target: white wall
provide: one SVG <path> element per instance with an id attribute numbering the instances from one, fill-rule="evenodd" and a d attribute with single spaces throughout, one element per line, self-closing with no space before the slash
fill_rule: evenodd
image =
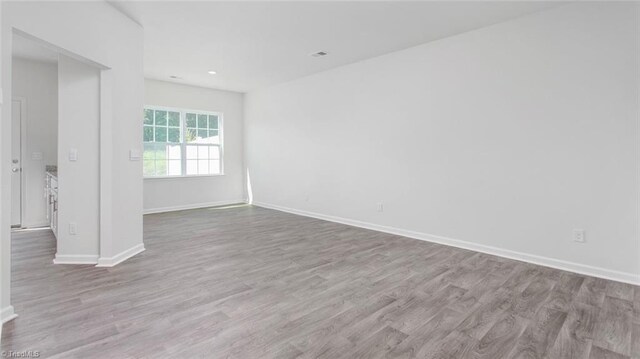
<path id="1" fill-rule="evenodd" d="M 56 261 L 66 261 L 70 258 L 80 258 L 91 263 L 96 263 L 99 256 L 99 135 L 100 84 L 98 69 L 67 57 L 60 55 L 58 66 L 59 121 L 58 128 L 59 140 L 58 163 L 58 229 Z M 71 149 L 77 150 L 77 160 L 71 162 L 68 155 Z M 76 224 L 76 234 L 70 234 L 69 226 L 72 222 Z"/>
<path id="2" fill-rule="evenodd" d="M 140 121 L 144 100 L 143 55 L 143 33 L 141 27 L 119 12 L 106 2 L 2 2 L 2 59 L 2 87 L 5 99 L 11 98 L 11 59 L 12 35 L 15 30 L 30 35 L 85 61 L 101 65 L 105 69 L 101 72 L 100 171 L 101 180 L 100 223 L 100 255 L 107 265 L 142 250 L 142 162 L 129 160 L 129 150 L 142 148 L 142 127 Z M 10 106 L 3 105 L 0 126 L 0 240 L 2 247 L 2 289 L 0 301 L 0 308 L 10 308 L 10 245 L 9 204 L 10 188 L 8 184 L 11 123 Z"/>
<path id="3" fill-rule="evenodd" d="M 585 3 L 566 6 L 390 54 L 247 94 L 245 101 L 246 155 L 255 203 L 338 220 L 612 278 L 640 283 L 640 256 L 638 224 L 638 5 L 633 3 Z M 572 242 L 572 229 L 585 228 L 588 242 L 581 244 Z M 384 202 L 384 212 L 376 212 L 377 202 Z"/>
<path id="4" fill-rule="evenodd" d="M 224 175 L 200 177 L 144 179 L 144 212 L 152 212 L 201 207 L 241 202 L 245 200 L 244 190 L 243 159 L 243 94 L 235 92 L 223 91 L 183 85 L 149 79 L 145 81 L 145 104 L 150 105 L 217 112 L 223 112 L 223 123 Z"/>
<path id="5" fill-rule="evenodd" d="M 57 148 L 58 140 L 57 136 L 58 114 L 58 82 L 57 65 L 53 63 L 48 63 L 13 57 L 12 80 L 13 97 L 19 96 L 26 100 L 26 151 L 23 155 L 24 161 L 22 166 L 26 184 L 24 189 L 25 195 L 23 227 L 48 226 L 44 193 L 45 165 L 57 165 Z M 34 159 L 32 155 L 38 152 L 43 154 L 42 160 Z"/>

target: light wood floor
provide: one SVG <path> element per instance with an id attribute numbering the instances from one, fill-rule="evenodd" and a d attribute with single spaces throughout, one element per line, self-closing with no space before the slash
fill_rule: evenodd
<path id="1" fill-rule="evenodd" d="M 15 233 L 13 240 L 13 304 L 20 317 L 5 325 L 2 334 L 2 350 L 39 350 L 42 357 L 77 358 L 368 358 L 640 358 L 640 288 L 468 251 L 245 205 L 234 209 L 203 209 L 145 216 L 145 243 L 147 251 L 114 268 L 106 269 L 89 266 L 53 265 L 54 241 L 49 231 Z"/>

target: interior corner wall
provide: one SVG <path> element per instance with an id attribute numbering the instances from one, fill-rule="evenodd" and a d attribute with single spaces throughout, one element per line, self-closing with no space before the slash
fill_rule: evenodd
<path id="1" fill-rule="evenodd" d="M 166 178 L 145 178 L 144 183 L 144 211 L 148 213 L 237 203 L 245 201 L 244 187 L 243 100 L 244 95 L 240 93 L 203 88 L 147 79 L 145 83 L 145 105 L 169 107 L 175 108 L 219 112 L 223 112 L 223 163 L 224 175 Z"/>
<path id="2" fill-rule="evenodd" d="M 601 2 L 567 5 L 252 92 L 245 95 L 246 161 L 256 204 L 478 250 L 628 282 L 640 283 L 638 136 L 639 23 L 637 3 Z M 586 229 L 586 243 L 575 243 L 572 238 L 573 229 Z M 377 211 L 378 203 L 383 203 L 383 212 Z"/>
<path id="3" fill-rule="evenodd" d="M 100 98 L 99 69 L 61 55 L 58 62 L 58 88 L 59 110 L 58 132 L 59 140 L 58 163 L 58 227 L 56 259 L 73 257 L 94 258 L 96 263 L 99 256 L 99 211 L 100 189 L 99 184 L 100 156 L 99 152 Z M 71 149 L 77 150 L 77 160 L 71 162 L 69 155 Z M 68 229 L 71 222 L 76 224 L 76 233 L 72 235 Z"/>
<path id="4" fill-rule="evenodd" d="M 0 133 L 0 335 L 1 335 L 3 323 L 10 318 L 4 316 L 4 312 L 13 311 L 10 300 L 11 264 L 11 244 L 7 237 L 10 237 L 10 210 L 11 212 L 10 199 L 11 192 L 10 183 L 10 174 L 4 172 L 8 168 L 1 165 L 10 161 L 11 151 L 11 143 L 7 141 L 10 137 L 11 131 L 6 129 L 5 124 L 10 121 L 5 116 L 5 108 L 4 99 L 6 98 L 4 94 L 6 83 L 4 80 L 4 74 L 5 68 L 2 63 L 5 49 L 0 45 L 0 89 L 2 93 L 0 96 L 0 129 L 3 129 Z M 0 3 L 0 40 L 4 40 L 3 19 L 4 13 L 2 3 Z"/>
<path id="5" fill-rule="evenodd" d="M 45 226 L 49 225 L 46 215 L 46 200 L 44 193 L 45 166 L 57 164 L 58 86 L 57 64 L 30 60 L 14 57 L 12 72 L 12 92 L 14 97 L 18 96 L 26 100 L 26 151 L 23 155 L 22 169 L 25 177 L 25 189 L 24 218 L 22 218 L 22 226 L 27 228 Z M 34 157 L 33 153 L 42 153 L 42 158 Z"/>
<path id="6" fill-rule="evenodd" d="M 142 150 L 142 127 L 140 121 L 144 99 L 143 54 L 143 29 L 106 2 L 9 2 L 5 1 L 0 3 L 2 11 L 1 79 L 4 99 L 11 98 L 12 38 L 14 31 L 36 38 L 87 62 L 102 65 L 110 75 L 109 97 L 109 118 L 101 118 L 101 122 L 108 121 L 114 132 L 104 139 L 109 145 L 110 153 L 100 155 L 109 158 L 111 172 L 100 175 L 107 177 L 110 190 L 108 213 L 102 213 L 100 226 L 112 229 L 109 238 L 101 237 L 101 249 L 104 241 L 109 241 L 109 252 L 100 252 L 101 256 L 112 258 L 133 248 L 142 246 L 142 162 L 129 160 L 129 150 Z M 0 202 L 2 206 L 0 213 L 0 239 L 2 262 L 2 293 L 0 307 L 10 306 L 10 230 L 9 217 L 4 213 L 10 213 L 9 203 L 10 189 L 8 183 L 11 123 L 11 106 L 4 104 L 2 109 L 0 128 Z M 109 222 L 102 222 L 102 218 L 109 218 Z"/>

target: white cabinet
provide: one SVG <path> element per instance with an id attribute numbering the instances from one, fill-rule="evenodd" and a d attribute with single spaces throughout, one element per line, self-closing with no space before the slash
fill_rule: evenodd
<path id="1" fill-rule="evenodd" d="M 48 223 L 50 223 L 51 216 L 50 199 L 50 176 L 47 172 L 45 176 L 44 196 L 45 200 L 46 216 Z"/>

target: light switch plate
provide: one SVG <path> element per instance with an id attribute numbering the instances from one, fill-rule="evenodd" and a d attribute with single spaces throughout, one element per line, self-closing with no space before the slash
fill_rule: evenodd
<path id="1" fill-rule="evenodd" d="M 141 153 L 139 149 L 131 149 L 129 153 L 130 159 L 130 161 L 137 161 L 141 160 Z"/>
<path id="2" fill-rule="evenodd" d="M 69 161 L 77 161 L 78 157 L 78 150 L 74 148 L 71 148 L 69 151 Z"/>

